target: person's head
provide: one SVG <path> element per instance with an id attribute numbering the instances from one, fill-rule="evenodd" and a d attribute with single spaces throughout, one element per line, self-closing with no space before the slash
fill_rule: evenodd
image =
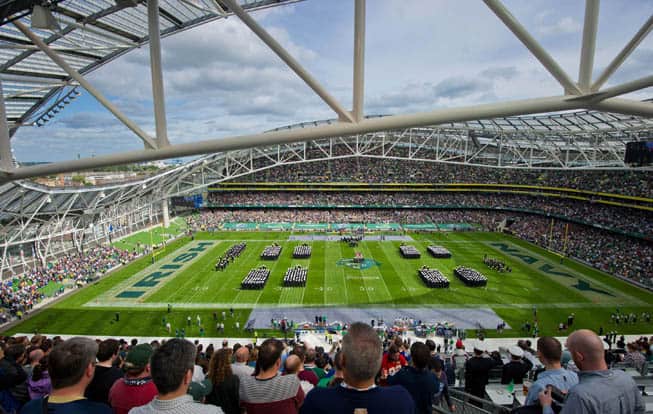
<path id="1" fill-rule="evenodd" d="M 639 347 L 636 342 L 635 344 L 634 342 L 632 343 L 628 343 L 626 347 L 628 352 L 635 352 L 639 351 Z"/>
<path id="2" fill-rule="evenodd" d="M 283 344 L 277 339 L 270 338 L 265 340 L 260 347 L 258 357 L 256 364 L 255 373 L 257 375 L 262 372 L 272 371 L 270 370 L 278 371 L 281 364 L 281 354 L 283 350 Z"/>
<path id="3" fill-rule="evenodd" d="M 249 349 L 246 347 L 242 347 L 237 350 L 235 354 L 235 358 L 236 362 L 243 363 L 247 362 L 249 358 Z"/>
<path id="4" fill-rule="evenodd" d="M 420 370 L 422 370 L 426 368 L 431 357 L 429 349 L 427 345 L 421 342 L 416 342 L 411 345 L 410 352 L 411 360 L 414 367 Z"/>
<path id="5" fill-rule="evenodd" d="M 342 349 L 343 355 L 343 365 L 345 376 L 349 378 L 348 383 L 352 380 L 361 382 L 373 379 L 379 371 L 383 354 L 382 345 L 377 333 L 370 326 L 360 322 L 356 322 L 351 325 L 346 335 L 344 336 Z"/>
<path id="6" fill-rule="evenodd" d="M 301 362 L 298 356 L 296 355 L 289 355 L 285 362 L 285 373 L 288 375 L 293 374 L 297 374 L 299 371 L 301 366 Z"/>
<path id="7" fill-rule="evenodd" d="M 315 362 L 316 358 L 316 353 L 315 349 L 314 349 L 310 348 L 312 349 L 307 349 L 306 354 L 305 361 L 303 361 L 307 364 L 312 364 Z"/>
<path id="8" fill-rule="evenodd" d="M 572 333 L 567 339 L 566 345 L 571 354 L 576 366 L 582 371 L 605 370 L 607 367 L 604 358 L 604 347 L 602 341 L 593 331 L 582 329 Z"/>
<path id="9" fill-rule="evenodd" d="M 40 348 L 39 348 L 32 350 L 29 354 L 29 361 L 30 365 L 33 365 L 38 364 L 45 354 L 44 353 Z"/>
<path id="10" fill-rule="evenodd" d="M 34 367 L 31 379 L 36 382 L 37 381 L 41 380 L 46 374 L 45 374 L 48 370 L 48 358 L 47 356 L 43 356 Z"/>
<path id="11" fill-rule="evenodd" d="M 128 377 L 137 377 L 145 373 L 149 373 L 150 369 L 150 359 L 154 351 L 150 344 L 139 344 L 131 349 L 126 356 L 123 366 Z"/>
<path id="12" fill-rule="evenodd" d="M 396 361 L 399 360 L 399 348 L 394 344 L 392 344 L 388 349 L 388 360 L 392 361 Z"/>
<path id="13" fill-rule="evenodd" d="M 299 345 L 295 345 L 291 353 L 294 355 L 298 356 L 300 360 L 303 364 L 306 358 L 306 351 L 305 346 L 297 344 Z"/>
<path id="14" fill-rule="evenodd" d="M 256 362 L 258 359 L 259 350 L 258 347 L 254 347 L 251 351 L 249 356 L 249 360 L 248 362 L 256 363 Z"/>
<path id="15" fill-rule="evenodd" d="M 226 340 L 223 340 L 222 345 L 223 348 L 227 348 L 229 345 L 229 344 L 228 340 L 224 339 Z"/>
<path id="16" fill-rule="evenodd" d="M 79 337 L 75 337 L 62 342 L 55 346 L 49 354 L 48 360 L 49 366 L 49 372 L 53 389 L 56 390 L 69 387 L 78 386 L 83 389 L 90 383 L 93 377 L 98 346 L 95 341 L 88 338 Z"/>
<path id="17" fill-rule="evenodd" d="M 537 355 L 540 360 L 544 363 L 554 364 L 561 362 L 562 352 L 562 347 L 560 342 L 556 339 L 552 337 L 545 336 L 538 338 L 537 345 Z"/>
<path id="18" fill-rule="evenodd" d="M 99 362 L 103 362 L 111 360 L 116 358 L 118 353 L 119 347 L 120 345 L 118 341 L 114 339 L 108 339 L 101 342 L 98 347 L 97 359 Z"/>
<path id="19" fill-rule="evenodd" d="M 425 341 L 425 343 L 429 349 L 430 352 L 433 353 L 436 351 L 436 345 L 434 341 L 430 339 L 429 339 Z"/>
<path id="20" fill-rule="evenodd" d="M 20 364 L 24 363 L 26 359 L 26 347 L 21 343 L 16 343 L 7 347 L 5 351 L 5 356 L 10 358 Z"/>
<path id="21" fill-rule="evenodd" d="M 191 342 L 183 339 L 174 338 L 168 341 L 153 353 L 150 361 L 152 378 L 160 395 L 168 394 L 181 390 L 185 393 L 191 381 L 194 368 L 194 364 L 196 348 Z"/>
<path id="22" fill-rule="evenodd" d="M 213 353 L 209 365 L 207 376 L 211 381 L 213 385 L 221 384 L 226 378 L 232 376 L 231 363 L 231 350 L 223 348 Z M 247 349 L 243 347 L 242 349 Z"/>
<path id="23" fill-rule="evenodd" d="M 442 361 L 438 358 L 437 358 L 433 360 L 432 366 L 433 370 L 437 373 L 439 373 L 441 372 L 443 368 Z"/>

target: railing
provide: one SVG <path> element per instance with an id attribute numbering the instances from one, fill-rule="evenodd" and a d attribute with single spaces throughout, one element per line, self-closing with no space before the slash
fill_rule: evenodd
<path id="1" fill-rule="evenodd" d="M 456 405 L 456 413 L 467 414 L 506 414 L 510 413 L 510 409 L 503 406 L 497 405 L 488 400 L 479 398 L 459 390 L 453 388 L 449 388 L 449 392 L 452 404 Z M 443 414 L 450 413 L 449 408 L 433 405 L 433 413 Z"/>

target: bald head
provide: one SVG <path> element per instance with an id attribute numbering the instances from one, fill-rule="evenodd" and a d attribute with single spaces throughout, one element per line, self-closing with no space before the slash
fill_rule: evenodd
<path id="1" fill-rule="evenodd" d="M 582 371 L 603 370 L 607 369 L 604 357 L 604 350 L 603 341 L 591 330 L 582 329 L 574 332 L 569 336 L 566 343 L 569 350 L 575 363 Z"/>
<path id="2" fill-rule="evenodd" d="M 287 357 L 285 364 L 285 370 L 286 374 L 297 374 L 299 371 L 301 365 L 301 361 L 299 357 L 296 355 L 291 355 Z"/>
<path id="3" fill-rule="evenodd" d="M 246 362 L 249 358 L 249 349 L 246 347 L 241 347 L 239 348 L 238 348 L 235 354 L 235 356 L 236 362 L 240 362 L 241 363 Z"/>
<path id="4" fill-rule="evenodd" d="M 42 359 L 45 354 L 41 349 L 34 349 L 36 350 L 32 350 L 29 354 L 29 362 L 32 366 L 36 364 Z"/>

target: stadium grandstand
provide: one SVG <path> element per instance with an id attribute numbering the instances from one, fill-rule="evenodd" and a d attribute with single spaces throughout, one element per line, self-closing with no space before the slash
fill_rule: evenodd
<path id="1" fill-rule="evenodd" d="M 476 413 L 576 412 L 601 400 L 600 406 L 583 412 L 653 413 L 653 321 L 653 100 L 639 98 L 653 86 L 650 74 L 637 79 L 612 78 L 653 28 L 653 9 L 646 5 L 647 20 L 612 60 L 599 69 L 594 63 L 600 9 L 598 0 L 586 0 L 577 80 L 573 80 L 500 0 L 485 0 L 480 4 L 500 21 L 562 90 L 561 94 L 397 114 L 372 114 L 365 112 L 365 56 L 366 0 L 353 0 L 353 84 L 350 111 L 293 56 L 311 57 L 257 21 L 293 11 L 317 0 L 0 0 L 0 341 L 0 414 L 42 412 L 144 413 L 178 409 L 191 413 L 323 412 Z M 228 18 L 242 24 L 334 113 L 332 117 L 215 139 L 184 141 L 172 135 L 175 118 L 166 119 L 162 39 L 211 24 L 227 24 Z M 110 144 L 112 152 L 45 163 L 26 163 L 15 157 L 16 134 L 28 128 L 47 128 L 85 93 L 115 117 L 145 149 L 122 150 L 118 140 Z M 141 127 L 88 80 L 94 72 L 142 49 L 149 52 L 154 124 Z M 172 159 L 183 160 L 160 168 L 142 163 Z M 72 400 L 61 383 L 75 388 Z"/>

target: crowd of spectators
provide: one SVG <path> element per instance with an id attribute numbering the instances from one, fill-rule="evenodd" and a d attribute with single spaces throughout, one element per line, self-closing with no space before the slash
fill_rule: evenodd
<path id="1" fill-rule="evenodd" d="M 642 197 L 653 198 L 653 182 L 650 178 L 650 171 L 590 170 L 556 170 L 478 167 L 474 166 L 432 162 L 356 157 L 352 157 L 298 164 L 284 165 L 267 169 L 238 179 L 240 181 L 267 182 L 320 182 L 417 183 L 441 184 L 458 183 L 481 184 L 518 184 L 557 187 Z"/>
<path id="2" fill-rule="evenodd" d="M 277 205 L 297 207 L 313 207 L 317 206 L 340 207 L 395 207 L 426 208 L 436 206 L 440 208 L 462 208 L 523 209 L 540 213 L 555 215 L 632 233 L 639 233 L 653 238 L 653 213 L 649 211 L 567 198 L 526 195 L 467 192 L 324 192 L 257 191 L 253 192 L 237 191 L 209 193 L 211 202 L 217 207 L 225 207 L 232 205 L 243 207 L 263 207 Z"/>
<path id="3" fill-rule="evenodd" d="M 99 340 L 77 337 L 65 341 L 59 337 L 0 337 L 0 369 L 3 373 L 0 383 L 0 405 L 5 411 L 26 414 L 49 412 L 61 413 L 140 414 L 165 412 L 191 414 L 240 414 L 244 408 L 248 413 L 355 413 L 360 408 L 369 413 L 430 413 L 434 404 L 456 410 L 448 391 L 454 385 L 479 398 L 488 398 L 485 388 L 491 377 L 509 386 L 531 379 L 525 404 L 541 404 L 545 412 L 551 413 L 550 386 L 568 394 L 563 413 L 574 412 L 582 401 L 590 405 L 601 401 L 603 411 L 593 408 L 582 412 L 640 413 L 641 395 L 631 377 L 618 369 L 630 367 L 641 370 L 652 360 L 653 338 L 641 338 L 629 344 L 619 341 L 616 346 L 586 329 L 573 332 L 566 341 L 566 349 L 553 337 L 539 337 L 535 350 L 529 340 L 519 340 L 511 347 L 490 349 L 486 341 L 457 339 L 455 346 L 442 348 L 429 339 L 412 341 L 401 334 L 378 331 L 366 324 L 356 322 L 347 326 L 347 333 L 327 350 L 318 344 L 296 341 L 285 342 L 269 338 L 261 343 L 233 344 L 224 339 L 221 346 L 195 344 L 180 338 L 146 343 L 112 339 Z M 622 410 L 609 409 L 622 404 Z M 586 389 L 591 385 L 595 392 Z"/>
<path id="4" fill-rule="evenodd" d="M 2 281 L 0 285 L 0 305 L 13 315 L 21 315 L 30 310 L 40 301 L 45 298 L 45 294 L 40 290 L 51 282 L 69 284 L 73 286 L 79 286 L 105 273 L 115 267 L 127 263 L 135 258 L 138 254 L 108 246 L 99 246 L 88 249 L 83 252 L 63 256 L 54 261 L 32 269 L 20 277 L 12 278 Z"/>

